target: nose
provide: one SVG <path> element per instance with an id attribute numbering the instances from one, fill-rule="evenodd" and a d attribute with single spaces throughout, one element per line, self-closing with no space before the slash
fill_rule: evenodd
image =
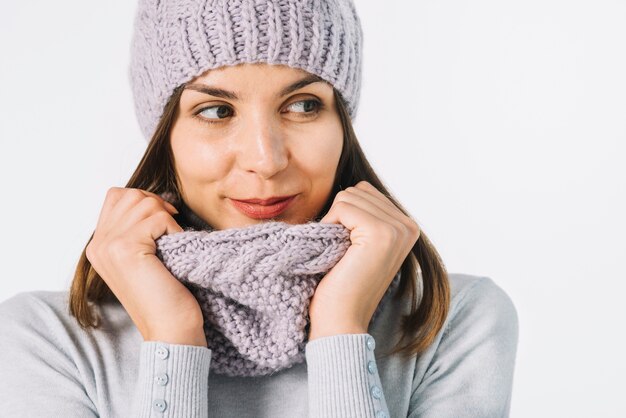
<path id="1" fill-rule="evenodd" d="M 238 158 L 240 167 L 245 170 L 257 173 L 265 179 L 270 178 L 287 167 L 289 158 L 289 151 L 285 133 L 281 130 L 280 121 L 275 120 L 271 115 L 264 114 L 260 114 L 251 118 L 244 124 L 245 128 L 240 133 L 240 140 L 236 142 L 241 144 L 238 154 Z"/>

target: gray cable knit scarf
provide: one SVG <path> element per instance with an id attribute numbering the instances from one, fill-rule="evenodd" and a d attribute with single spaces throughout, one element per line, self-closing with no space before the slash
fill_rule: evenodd
<path id="1" fill-rule="evenodd" d="M 350 245 L 349 232 L 343 225 L 312 222 L 295 225 L 272 221 L 241 228 L 232 228 L 216 231 L 183 203 L 171 201 L 171 194 L 161 194 L 163 198 L 176 206 L 180 213 L 173 216 L 185 231 L 161 236 L 156 240 L 157 250 L 156 254 L 170 272 L 190 290 L 201 306 L 207 343 L 212 352 L 211 370 L 216 373 L 232 376 L 258 376 L 271 374 L 304 361 L 304 348 L 307 342 L 309 326 L 308 307 L 317 285 L 322 278 L 343 256 Z M 400 272 L 397 273 L 371 319 L 370 325 L 379 314 L 384 303 L 399 284 Z"/>

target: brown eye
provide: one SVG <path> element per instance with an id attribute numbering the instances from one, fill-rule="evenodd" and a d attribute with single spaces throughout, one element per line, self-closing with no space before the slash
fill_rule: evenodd
<path id="1" fill-rule="evenodd" d="M 319 100 L 313 99 L 307 99 L 291 103 L 287 108 L 292 110 L 296 113 L 300 113 L 305 115 L 308 114 L 312 114 L 317 113 L 322 106 L 322 104 Z"/>
<path id="2" fill-rule="evenodd" d="M 227 117 L 232 115 L 232 110 L 229 106 L 223 105 L 218 105 L 214 106 L 205 107 L 196 113 L 200 115 L 209 122 L 213 119 L 223 119 Z"/>

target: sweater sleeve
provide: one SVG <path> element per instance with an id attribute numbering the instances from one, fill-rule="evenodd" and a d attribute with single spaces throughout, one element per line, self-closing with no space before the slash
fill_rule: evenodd
<path id="1" fill-rule="evenodd" d="M 160 417 L 164 415 L 174 418 L 208 418 L 208 387 L 209 369 L 212 351 L 206 347 L 168 343 L 156 341 L 144 341 L 141 345 L 139 363 L 138 377 L 130 416 L 140 418 Z"/>
<path id="2" fill-rule="evenodd" d="M 309 418 L 348 418 L 352 417 L 367 418 L 389 418 L 389 413 L 380 380 L 374 355 L 375 339 L 368 333 L 362 334 L 343 334 L 319 338 L 307 343 L 305 349 L 307 368 L 309 412 Z"/>
<path id="3" fill-rule="evenodd" d="M 421 381 L 413 383 L 408 418 L 441 418 L 464 417 L 497 418 L 509 416 L 518 336 L 518 317 L 516 309 L 510 297 L 489 278 L 482 277 L 464 289 L 458 297 L 459 301 L 451 310 L 450 317 L 432 359 Z"/>

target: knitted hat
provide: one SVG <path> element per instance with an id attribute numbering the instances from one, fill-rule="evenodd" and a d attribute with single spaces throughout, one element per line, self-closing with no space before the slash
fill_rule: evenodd
<path id="1" fill-rule="evenodd" d="M 143 134 L 150 141 L 166 104 L 174 89 L 210 69 L 244 63 L 264 62 L 270 64 L 282 64 L 317 75 L 334 86 L 345 100 L 350 118 L 355 118 L 360 94 L 363 31 L 352 0 L 159 0 L 139 0 L 134 23 L 129 74 L 137 118 Z"/>

